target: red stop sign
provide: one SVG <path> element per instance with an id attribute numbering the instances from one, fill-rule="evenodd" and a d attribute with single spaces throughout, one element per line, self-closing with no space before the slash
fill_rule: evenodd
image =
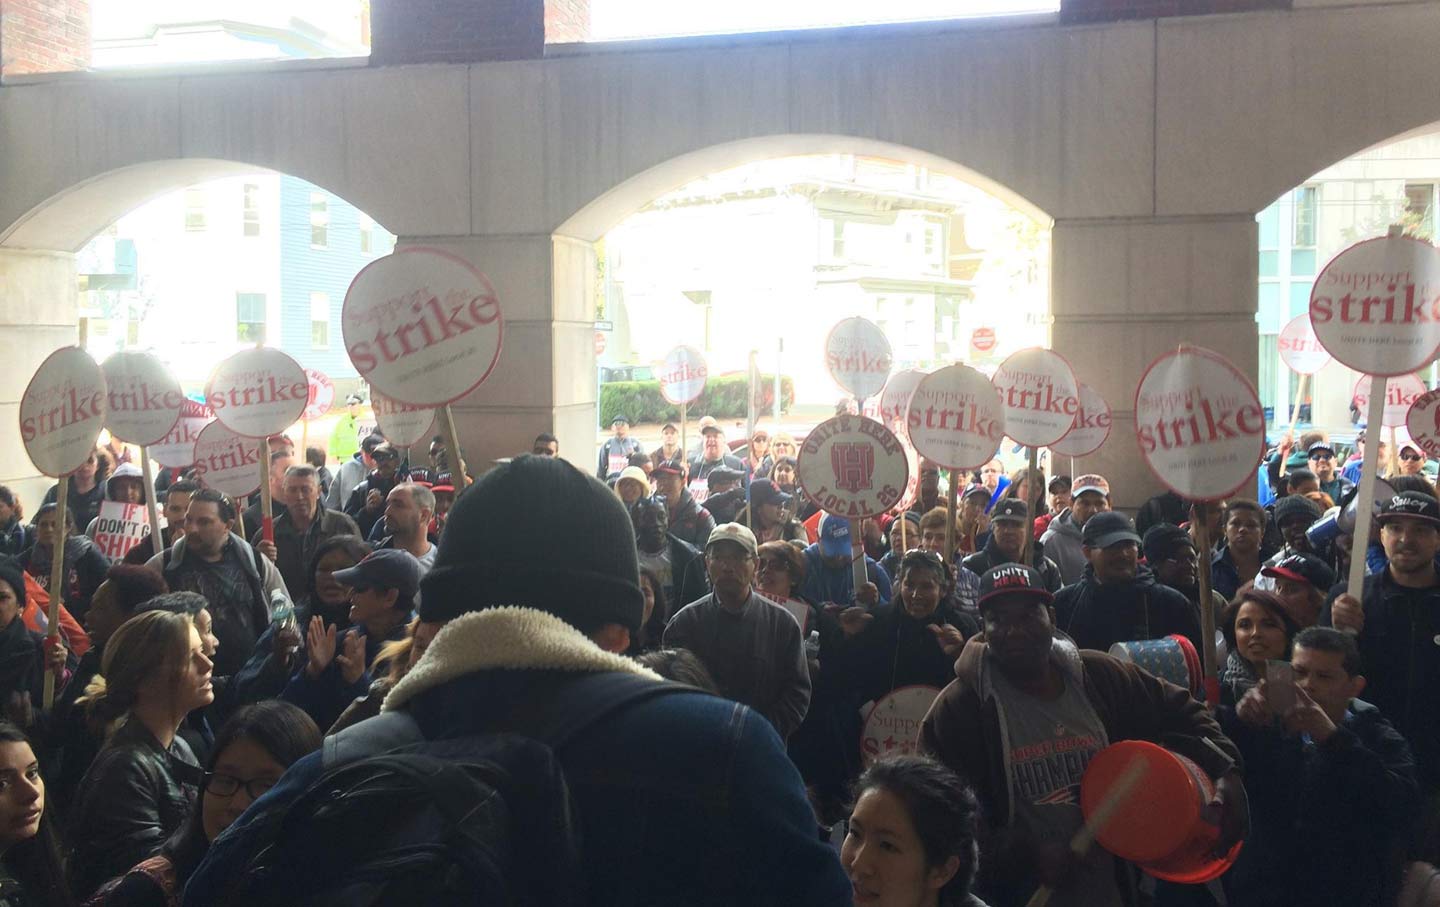
<path id="1" fill-rule="evenodd" d="M 605 332 L 596 331 L 594 334 L 594 351 L 597 356 L 603 354 L 607 347 L 607 342 Z"/>
<path id="2" fill-rule="evenodd" d="M 982 327 L 976 329 L 972 334 L 971 344 L 974 349 L 979 352 L 988 352 L 994 349 L 996 345 L 996 337 L 995 332 L 992 328 L 986 327 Z"/>

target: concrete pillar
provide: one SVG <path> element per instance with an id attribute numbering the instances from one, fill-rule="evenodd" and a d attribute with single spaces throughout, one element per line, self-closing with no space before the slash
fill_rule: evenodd
<path id="1" fill-rule="evenodd" d="M 0 380 L 0 483 L 10 487 L 23 501 L 26 517 L 33 515 L 53 480 L 39 475 L 30 462 L 18 433 L 18 406 L 27 384 L 45 358 L 56 348 L 76 343 L 78 288 L 74 256 L 69 253 L 0 249 L 0 335 L 4 336 L 6 365 Z"/>
<path id="2" fill-rule="evenodd" d="M 497 459 L 530 452 L 535 435 L 548 431 L 559 439 L 561 456 L 588 470 L 593 468 L 596 438 L 595 421 L 596 381 L 593 342 L 595 252 L 591 243 L 537 234 L 426 238 L 401 237 L 398 245 L 419 244 L 446 249 L 474 263 L 491 280 L 500 301 L 504 324 L 501 355 L 487 382 L 453 406 L 462 448 L 471 472 L 478 476 Z"/>
<path id="3" fill-rule="evenodd" d="M 1110 480 L 1114 508 L 1132 511 L 1163 488 L 1141 459 L 1134 436 L 1134 394 L 1145 369 L 1157 356 L 1185 341 L 1223 354 L 1253 379 L 1257 372 L 1257 227 L 1252 213 L 1217 216 L 1056 221 L 1053 232 L 1052 347 L 1068 358 L 1080 380 L 1096 388 L 1111 406 L 1115 421 L 1110 438 L 1101 450 L 1076 462 L 1076 473 L 1098 472 Z M 1069 470 L 1069 459 L 1061 458 L 1060 469 Z"/>

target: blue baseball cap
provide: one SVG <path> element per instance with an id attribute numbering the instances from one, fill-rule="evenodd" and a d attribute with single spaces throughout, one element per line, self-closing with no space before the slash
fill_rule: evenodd
<path id="1" fill-rule="evenodd" d="M 852 550 L 849 523 L 848 519 L 831 514 L 826 514 L 820 521 L 819 528 L 821 552 L 824 557 L 850 557 Z"/>

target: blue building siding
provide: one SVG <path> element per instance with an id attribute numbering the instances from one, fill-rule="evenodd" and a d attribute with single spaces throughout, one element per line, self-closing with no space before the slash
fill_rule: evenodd
<path id="1" fill-rule="evenodd" d="M 333 378 L 354 378 L 358 376 L 345 352 L 341 334 L 340 314 L 346 290 L 356 273 L 368 263 L 392 250 L 395 239 L 376 224 L 372 229 L 371 252 L 362 253 L 360 212 L 342 199 L 303 180 L 289 176 L 280 177 L 280 334 L 277 344 L 305 367 L 318 369 Z M 326 248 L 313 248 L 311 241 L 311 192 L 321 192 L 326 196 L 329 219 Z M 310 303 L 314 293 L 325 293 L 328 297 L 329 319 L 328 344 L 324 347 L 314 346 Z"/>

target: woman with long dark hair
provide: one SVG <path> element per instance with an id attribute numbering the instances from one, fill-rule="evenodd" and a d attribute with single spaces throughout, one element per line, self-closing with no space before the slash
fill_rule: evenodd
<path id="1" fill-rule="evenodd" d="M 241 815 L 248 805 L 276 784 L 289 766 L 320 747 L 322 740 L 319 729 L 304 711 L 289 703 L 271 700 L 239 709 L 220 730 L 204 772 L 202 792 L 181 827 L 165 841 L 156 855 L 139 863 L 126 874 L 102 888 L 97 899 L 103 907 L 178 907 L 187 879 L 203 859 L 212 841 Z"/>
<path id="2" fill-rule="evenodd" d="M 1221 630 L 1230 653 L 1220 673 L 1222 704 L 1235 706 L 1247 691 L 1265 677 L 1267 661 L 1289 661 L 1294 638 L 1300 630 L 1277 595 L 1270 592 L 1253 589 L 1240 594 L 1222 613 Z"/>
<path id="3" fill-rule="evenodd" d="M 9 722 L 0 720 L 0 907 L 70 907 L 74 902 L 64 875 L 59 847 L 54 829 L 53 809 L 47 809 L 46 788 L 34 750 L 23 731 Z"/>

